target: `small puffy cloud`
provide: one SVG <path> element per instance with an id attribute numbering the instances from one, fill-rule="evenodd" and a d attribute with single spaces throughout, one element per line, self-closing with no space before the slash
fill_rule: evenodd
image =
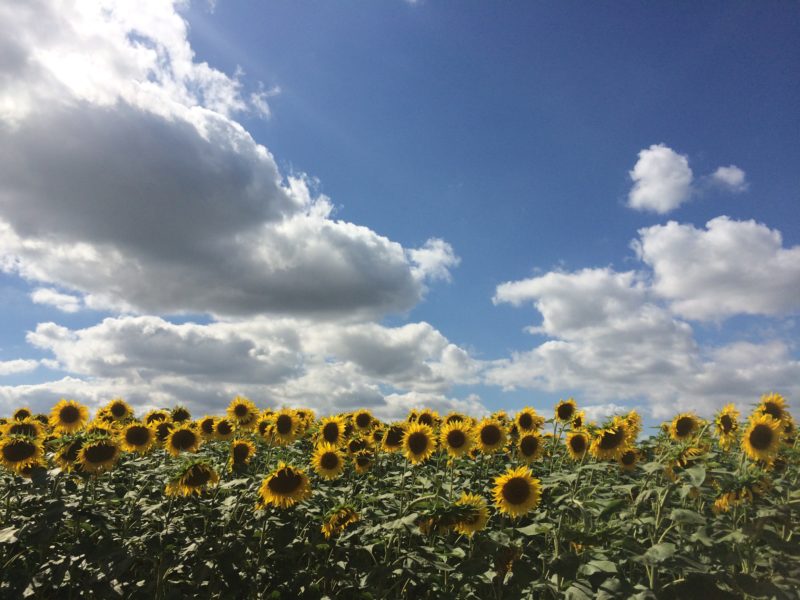
<path id="1" fill-rule="evenodd" d="M 450 269 L 458 266 L 460 260 L 449 243 L 437 238 L 430 238 L 421 248 L 406 250 L 413 265 L 412 272 L 417 280 L 438 280 L 451 281 Z"/>
<path id="2" fill-rule="evenodd" d="M 703 229 L 672 221 L 640 230 L 634 247 L 639 257 L 653 272 L 652 292 L 669 301 L 673 312 L 690 319 L 717 320 L 736 314 L 779 315 L 800 311 L 800 246 L 784 248 L 781 233 L 753 220 L 739 221 L 722 216 L 709 221 Z"/>
<path id="3" fill-rule="evenodd" d="M 31 294 L 31 299 L 34 303 L 52 306 L 61 311 L 69 313 L 78 312 L 81 308 L 81 299 L 73 295 L 61 293 L 56 290 L 49 288 L 37 288 Z"/>
<path id="4" fill-rule="evenodd" d="M 13 374 L 26 373 L 35 370 L 39 363 L 37 360 L 15 359 L 14 360 L 0 361 L 0 376 L 12 375 Z"/>
<path id="5" fill-rule="evenodd" d="M 680 154 L 663 144 L 655 144 L 646 149 L 641 150 L 638 155 L 638 160 L 629 174 L 634 184 L 628 195 L 628 207 L 638 210 L 650 211 L 662 214 L 672 211 L 688 200 L 692 192 L 693 173 L 689 166 L 688 157 Z"/>
<path id="6" fill-rule="evenodd" d="M 745 172 L 737 166 L 732 165 L 728 166 L 720 166 L 711 176 L 712 181 L 716 184 L 724 188 L 734 192 L 742 192 L 746 190 L 748 186 Z"/>

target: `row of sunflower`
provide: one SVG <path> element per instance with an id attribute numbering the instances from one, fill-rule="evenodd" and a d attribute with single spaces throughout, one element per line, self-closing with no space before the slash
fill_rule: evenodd
<path id="1" fill-rule="evenodd" d="M 45 474 L 57 478 L 51 489 L 75 480 L 96 489 L 120 489 L 118 480 L 138 499 L 154 478 L 161 487 L 150 494 L 150 500 L 170 499 L 165 519 L 174 513 L 173 502 L 197 510 L 212 510 L 220 495 L 242 509 L 233 512 L 246 529 L 244 514 L 263 515 L 263 524 L 314 523 L 317 533 L 330 543 L 358 545 L 352 535 L 373 535 L 385 553 L 378 565 L 410 555 L 394 537 L 387 543 L 384 528 L 411 527 L 428 540 L 420 548 L 440 545 L 451 563 L 458 557 L 452 534 L 470 541 L 470 551 L 490 547 L 496 563 L 488 584 L 502 586 L 517 573 L 538 573 L 540 588 L 563 593 L 570 584 L 555 566 L 524 564 L 535 542 L 519 535 L 541 536 L 554 551 L 548 560 L 563 560 L 565 544 L 580 565 L 590 563 L 589 547 L 599 556 L 608 556 L 613 535 L 604 529 L 605 542 L 589 531 L 610 515 L 592 507 L 598 496 L 626 502 L 635 518 L 617 527 L 635 541 L 648 538 L 655 548 L 683 530 L 663 526 L 674 493 L 681 503 L 669 509 L 728 516 L 727 526 L 740 527 L 742 516 L 783 492 L 787 474 L 797 473 L 795 425 L 782 396 L 768 393 L 744 423 L 734 406 L 727 406 L 709 422 L 687 412 L 662 425 L 659 435 L 641 440 L 642 420 L 635 411 L 613 417 L 600 424 L 588 421 L 573 399 L 561 400 L 549 419 L 527 407 L 510 416 L 502 410 L 480 419 L 455 412 L 442 416 L 429 409 L 411 411 L 403 421 L 385 423 L 365 410 L 319 418 L 310 409 L 258 409 L 248 398 L 235 397 L 223 415 L 194 419 L 184 407 L 149 411 L 138 419 L 124 399 L 113 399 L 89 419 L 89 408 L 72 400 L 60 400 L 46 416 L 22 407 L 0 422 L 0 460 L 7 471 L 6 509 L 0 532 L 13 521 L 12 488 L 29 479 L 33 484 Z M 668 589 L 656 566 L 629 559 L 625 576 L 632 581 L 644 569 L 647 589 Z M 637 524 L 645 505 L 658 516 L 653 523 Z M 448 566 L 440 572 L 446 589 L 455 589 Z M 322 577 L 324 589 L 338 589 L 336 581 Z M 263 529 L 259 538 L 258 557 L 266 553 Z M 590 487 L 594 477 L 606 483 L 602 488 Z M 300 503 L 306 511 L 287 511 Z"/>

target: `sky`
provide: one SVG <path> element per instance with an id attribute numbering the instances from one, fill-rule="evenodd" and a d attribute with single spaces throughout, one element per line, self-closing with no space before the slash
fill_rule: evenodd
<path id="1" fill-rule="evenodd" d="M 365 407 L 390 420 L 417 406 L 482 414 L 531 406 L 547 415 L 558 400 L 572 395 L 592 419 L 636 408 L 651 425 L 686 410 L 707 417 L 730 402 L 746 412 L 765 392 L 781 393 L 796 407 L 800 386 L 797 318 L 800 305 L 800 8 L 796 3 L 705 2 L 700 4 L 413 2 L 97 2 L 38 0 L 0 5 L 0 172 L 0 415 L 22 404 L 44 412 L 62 396 L 96 407 L 121 396 L 140 410 L 183 403 L 195 414 L 220 413 L 235 394 L 247 395 L 262 407 L 307 406 L 325 414 Z"/>

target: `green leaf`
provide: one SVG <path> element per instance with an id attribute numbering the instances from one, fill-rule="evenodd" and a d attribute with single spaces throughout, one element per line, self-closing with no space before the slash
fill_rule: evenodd
<path id="1" fill-rule="evenodd" d="M 705 480 L 706 476 L 706 470 L 704 466 L 700 465 L 696 465 L 686 469 L 685 473 L 688 475 L 690 481 L 694 486 L 698 487 L 702 485 Z"/>
<path id="2" fill-rule="evenodd" d="M 694 511 L 686 509 L 676 508 L 670 514 L 670 519 L 678 523 L 704 525 L 706 521 L 705 517 Z"/>
<path id="3" fill-rule="evenodd" d="M 675 554 L 676 548 L 675 544 L 664 542 L 665 543 L 660 543 L 653 546 L 646 551 L 641 560 L 647 564 L 657 564 L 666 560 Z"/>

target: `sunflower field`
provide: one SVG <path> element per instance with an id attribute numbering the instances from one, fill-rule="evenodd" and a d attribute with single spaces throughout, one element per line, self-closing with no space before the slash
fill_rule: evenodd
<path id="1" fill-rule="evenodd" d="M 800 474 L 796 428 L 782 396 L 767 393 L 744 419 L 731 404 L 709 421 L 686 412 L 663 424 L 655 436 L 641 437 L 641 419 L 634 411 L 599 424 L 588 421 L 573 399 L 561 400 L 550 417 L 527 407 L 510 416 L 502 411 L 482 418 L 414 409 L 404 421 L 384 423 L 365 410 L 319 418 L 309 409 L 260 410 L 247 398 L 235 397 L 224 414 L 194 419 L 183 406 L 137 415 L 123 399 L 113 399 L 91 418 L 86 405 L 63 399 L 44 415 L 21 407 L 0 422 L 0 598 L 577 598 L 799 598 L 800 585 Z"/>

